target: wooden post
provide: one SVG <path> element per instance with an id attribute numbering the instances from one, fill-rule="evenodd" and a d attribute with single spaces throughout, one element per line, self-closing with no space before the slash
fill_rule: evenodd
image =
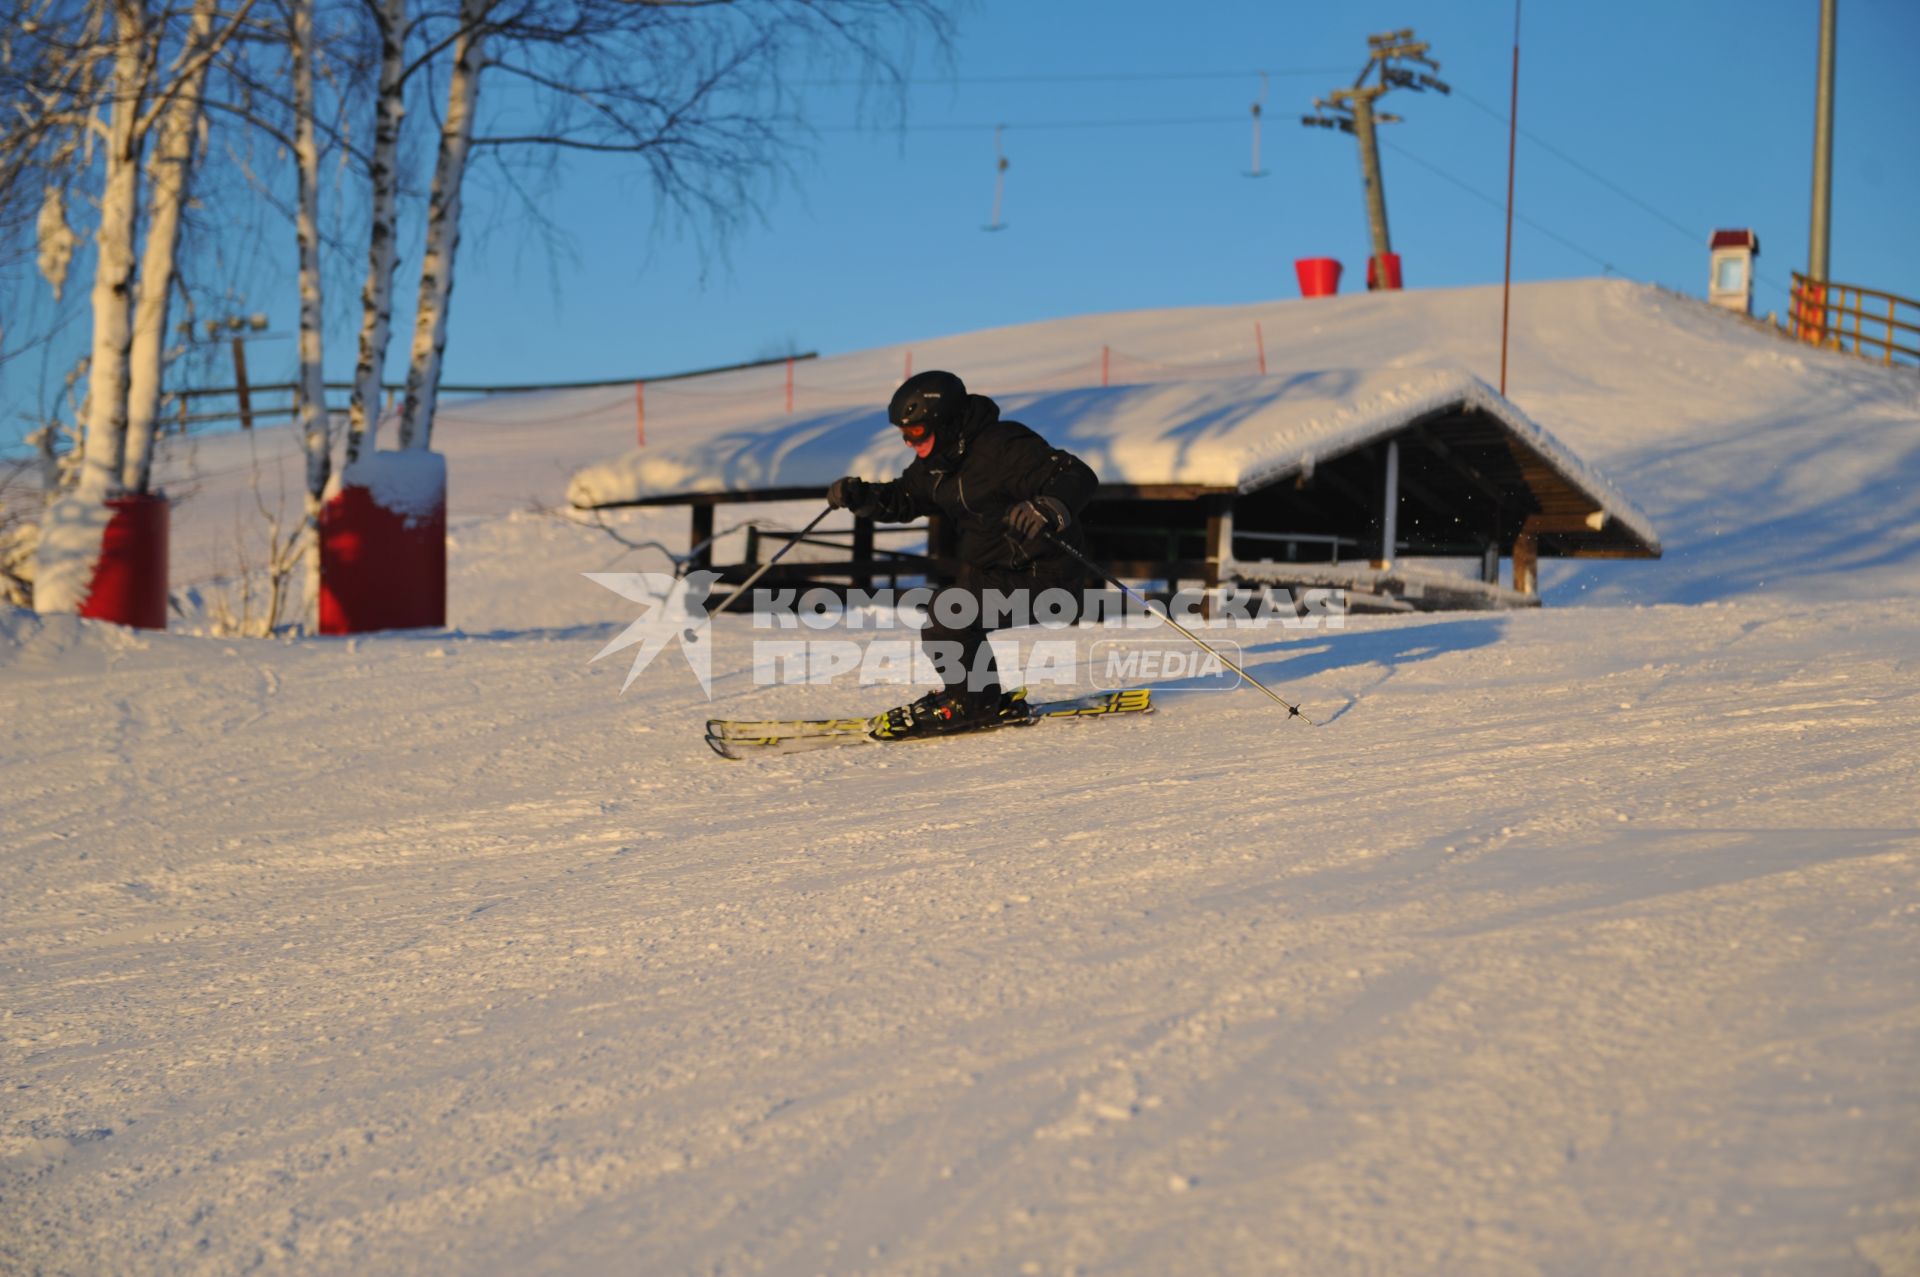
<path id="1" fill-rule="evenodd" d="M 251 430 L 253 425 L 249 387 L 243 339 L 237 336 L 230 341 L 236 381 L 236 396 L 242 429 Z"/>
<path id="2" fill-rule="evenodd" d="M 636 399 L 637 427 L 637 446 L 644 447 L 646 443 L 645 428 L 645 381 L 635 381 Z"/>
<path id="3" fill-rule="evenodd" d="M 871 561 L 874 556 L 874 520 L 868 517 L 855 516 L 852 541 L 852 558 L 861 562 Z M 853 586 L 864 591 L 871 591 L 873 578 L 870 571 L 856 569 L 851 578 Z"/>
<path id="4" fill-rule="evenodd" d="M 1601 531 L 1606 525 L 1608 517 L 1604 511 L 1596 509 L 1582 514 L 1558 515 L 1532 514 L 1525 518 L 1513 546 L 1513 588 L 1520 593 L 1533 596 L 1537 591 L 1538 536 L 1543 533 L 1564 535 Z"/>
<path id="5" fill-rule="evenodd" d="M 698 569 L 710 569 L 712 562 L 712 548 L 710 544 L 713 535 L 715 516 L 715 505 L 707 503 L 692 504 L 690 551 L 692 555 L 691 567 Z"/>
<path id="6" fill-rule="evenodd" d="M 1537 538 L 1533 532 L 1522 532 L 1516 536 L 1512 549 L 1513 577 L 1513 590 L 1524 595 L 1536 594 L 1537 582 Z"/>

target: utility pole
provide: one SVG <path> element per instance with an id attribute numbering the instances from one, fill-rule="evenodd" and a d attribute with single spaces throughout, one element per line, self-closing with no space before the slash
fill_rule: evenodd
<path id="1" fill-rule="evenodd" d="M 1807 273 L 1810 279 L 1823 286 L 1828 280 L 1829 265 L 1836 14 L 1837 0 L 1822 0 L 1821 7 L 1809 253 Z"/>
<path id="2" fill-rule="evenodd" d="M 1399 63 L 1410 62 L 1439 71 L 1439 63 L 1427 57 L 1428 43 L 1415 40 L 1411 28 L 1369 36 L 1369 59 L 1350 88 L 1334 90 L 1324 98 L 1315 98 L 1316 115 L 1302 116 L 1304 126 L 1340 129 L 1358 137 L 1369 225 L 1372 259 L 1369 287 L 1398 287 L 1397 278 L 1389 276 L 1390 237 L 1377 139 L 1377 124 L 1402 122 L 1401 117 L 1374 109 L 1377 99 L 1396 87 L 1450 93 L 1450 87 L 1429 73 L 1412 71 Z"/>

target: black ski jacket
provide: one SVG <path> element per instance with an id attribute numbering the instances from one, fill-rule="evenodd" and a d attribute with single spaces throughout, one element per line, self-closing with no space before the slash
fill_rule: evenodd
<path id="1" fill-rule="evenodd" d="M 1000 418 L 998 405 L 988 397 L 969 394 L 964 402 L 959 430 L 951 441 L 936 438 L 936 448 L 929 456 L 915 459 L 898 480 L 870 485 L 864 512 L 884 522 L 903 523 L 938 512 L 958 529 L 957 554 L 964 563 L 994 575 L 1034 573 L 1046 577 L 1076 577 L 1082 572 L 1077 562 L 1041 538 L 1022 543 L 1004 524 L 1009 509 L 1025 500 L 1043 495 L 1057 498 L 1075 517 L 1060 539 L 1082 551 L 1086 546 L 1079 516 L 1100 482 L 1090 466 L 1064 450 L 1055 449 L 1027 426 Z"/>

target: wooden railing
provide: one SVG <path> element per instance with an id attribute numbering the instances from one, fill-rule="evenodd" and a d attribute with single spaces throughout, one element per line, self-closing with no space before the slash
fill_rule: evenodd
<path id="1" fill-rule="evenodd" d="M 1920 302 L 1864 287 L 1813 280 L 1797 271 L 1793 273 L 1789 327 L 1799 339 L 1807 343 L 1845 351 L 1884 363 L 1920 366 Z"/>

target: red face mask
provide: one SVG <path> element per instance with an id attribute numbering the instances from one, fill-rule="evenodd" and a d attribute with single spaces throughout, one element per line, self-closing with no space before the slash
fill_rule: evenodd
<path id="1" fill-rule="evenodd" d="M 924 424 L 913 424 L 899 427 L 903 440 L 921 459 L 929 456 L 933 449 L 935 441 L 934 436 L 930 428 Z"/>

